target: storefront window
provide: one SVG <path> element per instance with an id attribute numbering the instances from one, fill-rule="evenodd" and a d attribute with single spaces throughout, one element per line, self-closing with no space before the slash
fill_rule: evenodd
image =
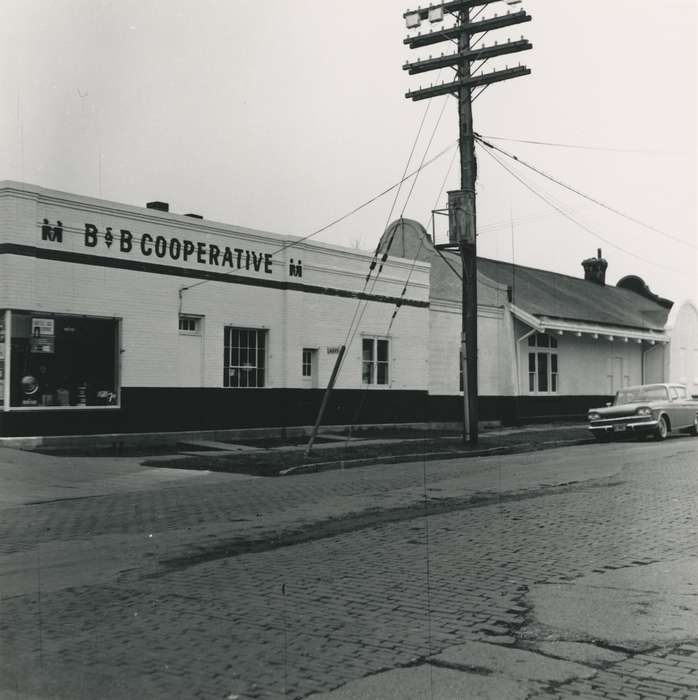
<path id="1" fill-rule="evenodd" d="M 117 320 L 41 313 L 11 312 L 10 377 L 10 407 L 65 407 L 114 406 L 118 404 L 117 342 L 118 336 L 118 324 Z"/>

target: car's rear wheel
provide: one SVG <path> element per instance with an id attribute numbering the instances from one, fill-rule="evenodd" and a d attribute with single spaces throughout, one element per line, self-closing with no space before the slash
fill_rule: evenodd
<path id="1" fill-rule="evenodd" d="M 669 429 L 666 417 L 664 416 L 660 416 L 657 427 L 655 431 L 655 438 L 658 440 L 665 440 L 669 433 Z"/>

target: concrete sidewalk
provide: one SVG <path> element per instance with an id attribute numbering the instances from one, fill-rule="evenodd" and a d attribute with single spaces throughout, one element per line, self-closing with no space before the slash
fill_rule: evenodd
<path id="1" fill-rule="evenodd" d="M 245 442 L 281 439 L 308 439 L 312 430 L 311 426 L 283 427 L 141 433 L 116 433 L 110 434 L 0 437 L 0 447 L 29 450 L 48 448 L 110 448 L 129 449 L 138 448 L 147 449 L 183 443 L 206 448 L 236 451 L 243 449 L 256 449 L 245 446 Z M 462 427 L 459 423 L 409 424 L 387 424 L 359 426 L 341 425 L 320 426 L 318 440 L 340 442 L 371 439 L 366 435 L 376 433 L 376 439 L 381 439 L 380 433 L 392 431 L 417 433 L 417 437 L 426 437 L 432 434 L 460 434 Z M 480 435 L 504 435 L 585 425 L 585 422 L 567 423 L 534 424 L 517 427 L 495 427 L 484 424 L 480 430 Z"/>

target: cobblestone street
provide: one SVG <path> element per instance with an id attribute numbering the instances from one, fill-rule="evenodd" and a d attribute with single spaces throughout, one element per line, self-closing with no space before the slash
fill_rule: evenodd
<path id="1" fill-rule="evenodd" d="M 689 438 L 675 438 L 664 443 L 588 445 L 506 457 L 369 467 L 276 479 L 234 479 L 230 475 L 207 474 L 139 483 L 112 492 L 5 504 L 2 510 L 0 698 L 298 698 L 326 692 L 383 670 L 414 667 L 452 647 L 474 641 L 559 656 L 542 645 L 553 642 L 588 642 L 609 656 L 589 664 L 588 676 L 559 681 L 529 679 L 524 698 L 698 698 L 698 633 L 694 633 L 695 603 L 683 605 L 670 629 L 649 626 L 641 635 L 617 639 L 542 618 L 534 591 L 546 599 L 546 585 L 564 593 L 591 577 L 589 591 L 626 572 L 632 580 L 659 566 L 671 582 L 673 566 L 691 567 L 698 552 L 698 444 Z"/>

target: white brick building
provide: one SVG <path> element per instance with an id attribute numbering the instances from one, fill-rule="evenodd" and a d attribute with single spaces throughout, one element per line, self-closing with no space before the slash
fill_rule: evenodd
<path id="1" fill-rule="evenodd" d="M 436 251 L 421 225 L 404 219 L 390 226 L 381 243 L 392 241 L 385 268 L 367 278 L 373 254 L 209 221 L 193 215 L 171 214 L 161 202 L 140 208 L 58 192 L 16 182 L 0 182 L 0 436 L 205 429 L 312 424 L 341 346 L 347 344 L 345 359 L 324 422 L 337 424 L 461 420 L 462 392 L 459 382 L 461 260 L 451 251 Z M 481 419 L 511 421 L 579 414 L 611 396 L 619 386 L 664 378 L 664 326 L 671 303 L 653 295 L 639 278 L 626 278 L 616 286 L 483 259 L 478 262 L 479 396 Z M 348 337 L 348 330 L 357 318 L 356 333 Z"/>
<path id="2" fill-rule="evenodd" d="M 427 383 L 429 265 L 390 258 L 377 281 L 365 282 L 372 254 L 231 226 L 151 208 L 139 208 L 77 196 L 13 182 L 0 184 L 0 306 L 2 359 L 0 435 L 166 430 L 312 423 L 325 387 L 355 312 L 362 320 L 348 347 L 328 421 L 350 423 L 358 415 L 364 422 L 414 419 L 415 404 L 425 403 Z M 386 336 L 398 300 L 402 306 Z"/>

